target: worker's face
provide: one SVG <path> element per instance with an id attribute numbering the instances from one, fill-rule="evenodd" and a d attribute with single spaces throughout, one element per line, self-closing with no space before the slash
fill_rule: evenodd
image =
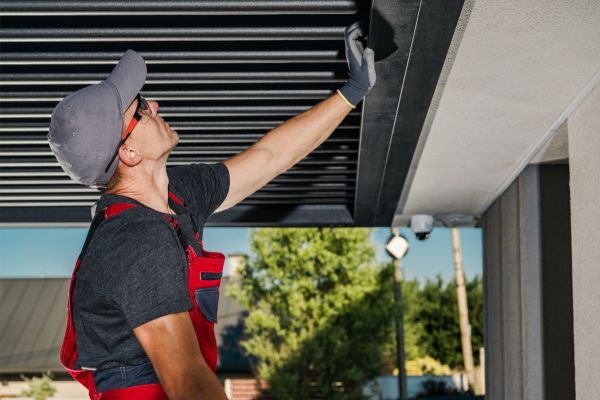
<path id="1" fill-rule="evenodd" d="M 123 146 L 138 149 L 143 160 L 153 160 L 166 159 L 172 150 L 177 145 L 179 138 L 177 132 L 172 129 L 163 119 L 158 113 L 159 105 L 156 101 L 150 100 L 146 100 L 150 109 L 141 111 L 142 117 Z M 138 100 L 135 98 L 124 114 L 124 122 L 126 126 L 132 119 L 137 106 Z"/>

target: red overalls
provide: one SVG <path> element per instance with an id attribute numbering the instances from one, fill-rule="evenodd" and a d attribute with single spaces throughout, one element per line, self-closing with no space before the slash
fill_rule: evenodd
<path id="1" fill-rule="evenodd" d="M 201 351 L 209 367 L 215 372 L 217 361 L 217 348 L 214 327 L 216 322 L 218 295 L 225 256 L 221 253 L 205 251 L 196 229 L 195 237 L 203 254 L 198 256 L 191 245 L 185 246 L 188 263 L 188 288 L 193 307 L 189 312 Z M 89 391 L 90 399 L 99 400 L 125 399 L 164 400 L 168 398 L 159 383 L 145 384 L 123 388 L 113 389 L 97 393 L 92 371 L 85 369 L 73 369 L 77 356 L 75 334 L 71 313 L 71 297 L 75 281 L 76 273 L 86 248 L 95 230 L 101 222 L 138 205 L 126 203 L 110 204 L 103 212 L 98 212 L 93 220 L 84 245 L 71 277 L 67 305 L 67 324 L 60 355 L 60 361 L 74 379 L 83 384 Z M 169 191 L 169 200 L 182 207 L 186 207 L 184 203 Z M 168 220 L 176 227 L 176 220 Z"/>

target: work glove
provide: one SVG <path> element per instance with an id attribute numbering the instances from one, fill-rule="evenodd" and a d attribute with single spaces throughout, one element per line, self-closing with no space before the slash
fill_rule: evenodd
<path id="1" fill-rule="evenodd" d="M 374 55 L 374 51 L 368 47 L 364 48 L 362 43 L 359 38 L 364 35 L 359 22 L 356 22 L 345 29 L 344 33 L 345 37 L 345 52 L 349 70 L 347 83 L 343 87 L 338 90 L 338 94 L 353 108 L 358 104 L 374 85 L 376 81 L 376 77 Z"/>

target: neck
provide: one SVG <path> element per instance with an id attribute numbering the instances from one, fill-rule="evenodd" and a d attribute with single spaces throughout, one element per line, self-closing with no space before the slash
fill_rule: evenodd
<path id="1" fill-rule="evenodd" d="M 165 163 L 160 166 L 154 166 L 150 168 L 127 168 L 127 171 L 122 171 L 122 178 L 117 187 L 109 194 L 116 194 L 132 198 L 145 205 L 157 211 L 165 213 L 171 213 L 168 203 L 168 186 L 169 182 Z"/>

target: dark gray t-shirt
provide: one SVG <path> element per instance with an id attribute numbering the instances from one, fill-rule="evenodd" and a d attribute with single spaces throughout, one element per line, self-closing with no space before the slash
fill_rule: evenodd
<path id="1" fill-rule="evenodd" d="M 75 366 L 102 369 L 125 365 L 138 365 L 149 360 L 133 332 L 133 328 L 167 314 L 189 310 L 192 306 L 187 287 L 187 259 L 182 245 L 175 230 L 162 213 L 145 206 L 130 198 L 117 195 L 102 195 L 97 205 L 96 212 L 101 212 L 108 205 L 114 203 L 134 203 L 138 205 L 102 222 L 98 227 L 86 250 L 77 273 L 72 301 L 73 317 L 78 356 Z M 229 189 L 229 173 L 224 163 L 209 164 L 194 164 L 167 168 L 170 191 L 185 202 L 197 224 L 201 239 L 203 224 L 225 199 Z M 190 222 L 190 216 L 180 215 L 181 208 L 177 216 L 178 223 L 183 231 Z"/>

